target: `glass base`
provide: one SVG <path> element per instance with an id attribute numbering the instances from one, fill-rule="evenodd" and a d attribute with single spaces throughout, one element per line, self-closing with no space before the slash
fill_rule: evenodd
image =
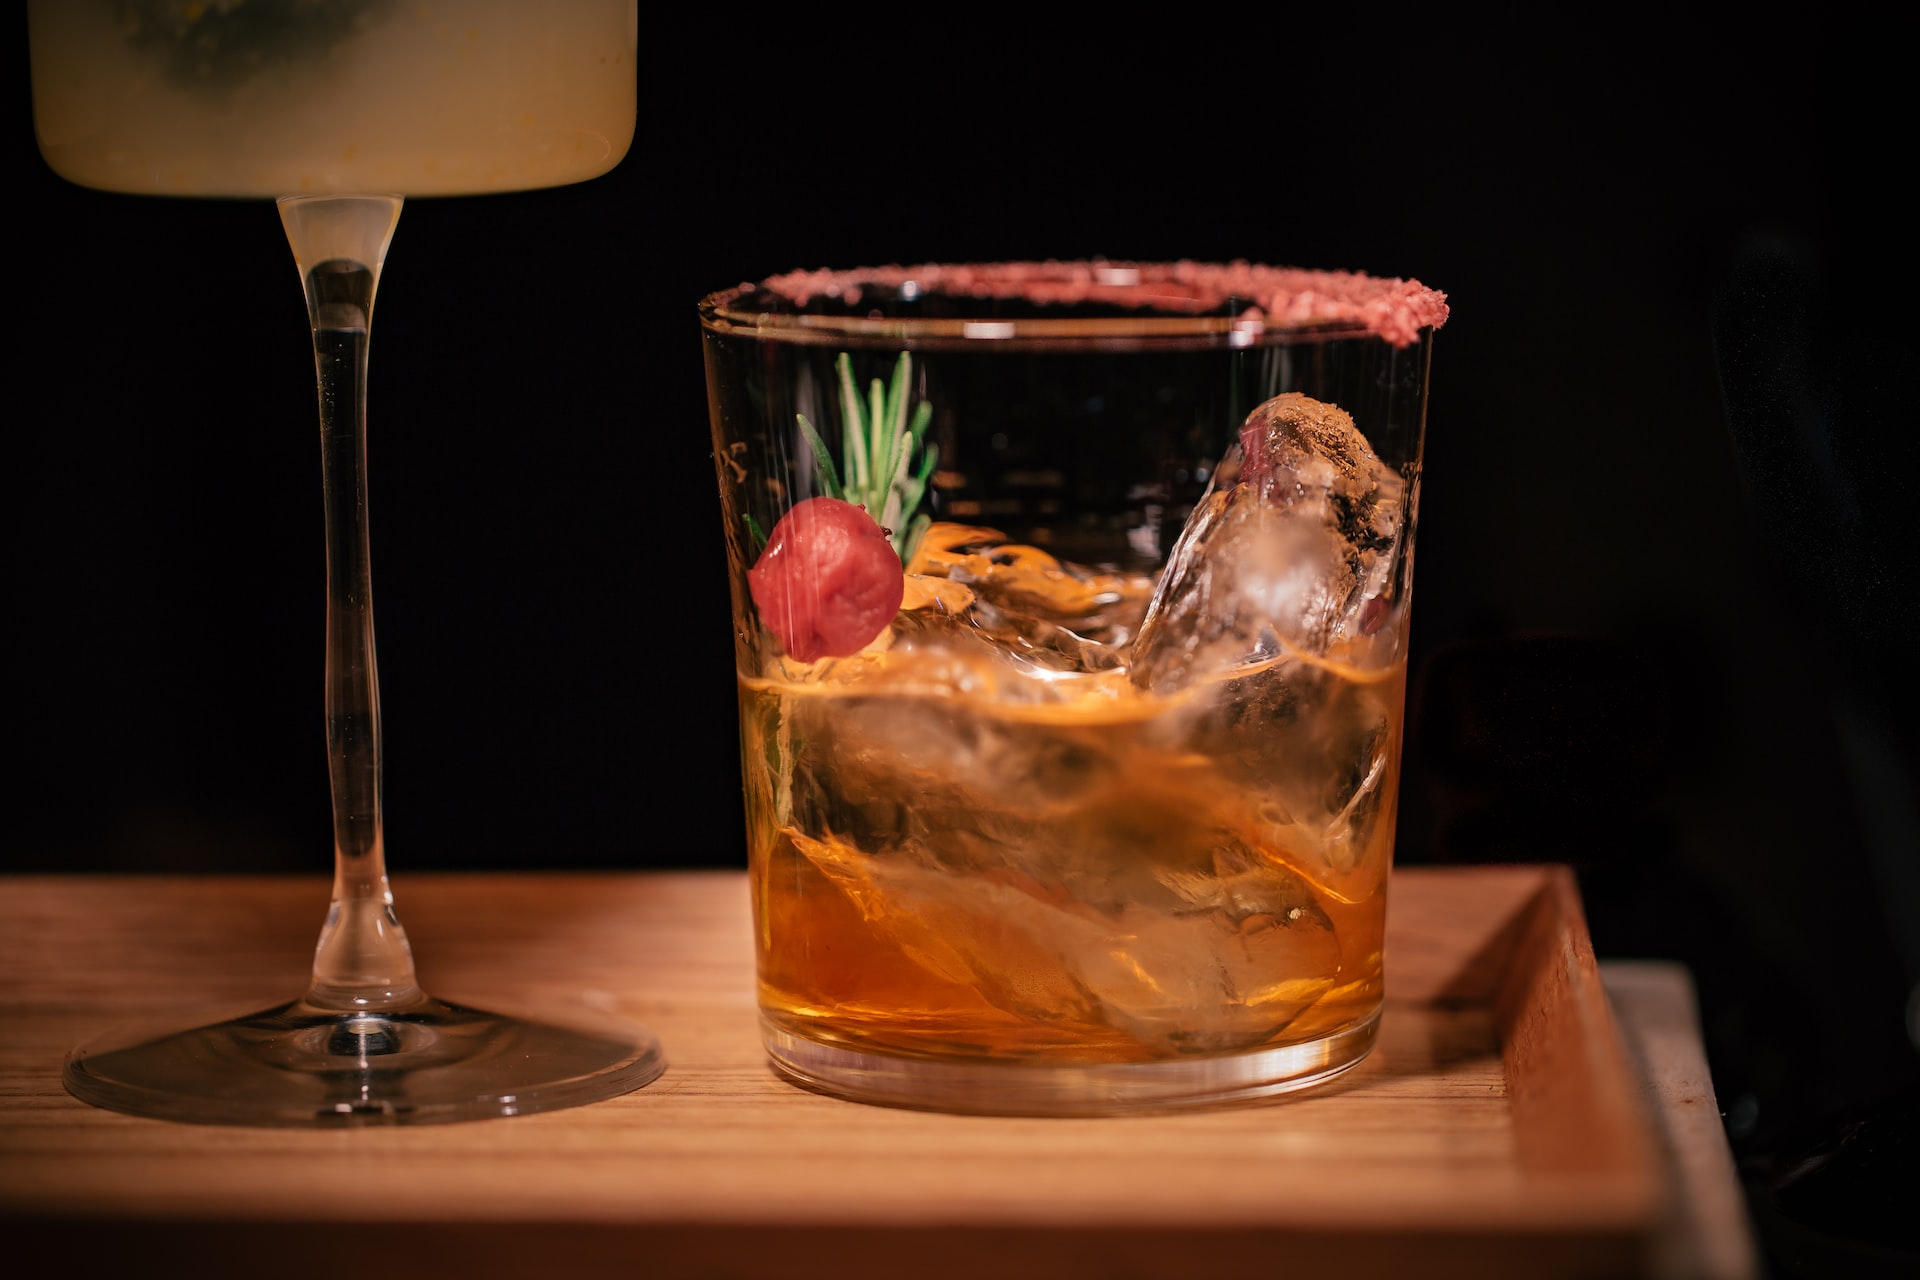
<path id="1" fill-rule="evenodd" d="M 846 1100 L 911 1109 L 1001 1116 L 1098 1116 L 1169 1110 L 1248 1100 L 1317 1085 L 1350 1069 L 1367 1056 L 1378 1038 L 1378 1011 L 1361 1023 L 1319 1040 L 1237 1055 L 1143 1063 L 1030 1065 L 974 1059 L 943 1059 L 898 1056 L 809 1041 L 762 1018 L 763 1041 L 776 1072 L 802 1087 Z"/>
<path id="2" fill-rule="evenodd" d="M 73 1049 L 66 1061 L 63 1081 L 72 1095 L 95 1106 L 141 1116 L 192 1123 L 284 1127 L 335 1127 L 442 1123 L 549 1111 L 604 1100 L 642 1087 L 660 1075 L 666 1064 L 657 1040 L 643 1028 L 623 1024 L 551 1023 L 492 1013 L 425 998 L 403 1008 L 378 1012 L 323 1010 L 301 1001 L 180 1031 L 124 1028 Z"/>

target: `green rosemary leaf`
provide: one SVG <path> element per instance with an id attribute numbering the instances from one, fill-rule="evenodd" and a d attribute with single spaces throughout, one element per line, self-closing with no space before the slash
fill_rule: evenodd
<path id="1" fill-rule="evenodd" d="M 888 436 L 897 448 L 901 440 L 906 419 L 906 403 L 910 365 L 910 355 L 903 350 L 896 362 L 888 391 L 885 410 Z"/>
<path id="2" fill-rule="evenodd" d="M 903 564 L 909 561 L 932 517 L 918 513 L 938 452 L 924 440 L 932 419 L 932 407 L 924 402 L 908 409 L 913 385 L 910 352 L 900 352 L 888 382 L 871 378 L 864 397 L 855 379 L 849 352 L 841 352 L 835 362 L 842 418 L 844 471 L 836 471 L 829 448 L 804 415 L 796 415 L 818 465 L 822 493 L 864 507 L 892 535 Z M 923 453 L 916 472 L 912 460 L 916 445 Z"/>
<path id="3" fill-rule="evenodd" d="M 937 446 L 928 446 L 918 471 L 910 477 L 905 472 L 906 458 L 902 457 L 902 473 L 895 482 L 893 503 L 897 503 L 900 513 L 910 513 L 917 510 L 936 462 L 938 453 Z"/>
<path id="4" fill-rule="evenodd" d="M 884 472 L 887 481 L 888 509 L 896 514 L 914 511 L 921 492 L 913 488 L 908 479 L 912 451 L 931 418 L 931 406 L 923 403 L 916 408 L 912 425 L 908 424 L 906 399 L 910 384 L 910 355 L 903 351 L 896 364 L 887 402 L 887 415 L 890 450 Z"/>
<path id="5" fill-rule="evenodd" d="M 897 527 L 901 519 L 913 513 L 918 505 L 919 494 L 915 491 L 908 469 L 909 456 L 903 451 L 898 451 L 895 472 L 890 479 L 886 501 L 891 527 Z"/>
<path id="6" fill-rule="evenodd" d="M 870 468 L 868 494 L 876 506 L 882 502 L 891 482 L 890 462 L 893 442 L 890 433 L 891 425 L 886 409 L 884 388 L 880 380 L 876 378 L 870 382 L 868 404 L 869 458 Z"/>
<path id="7" fill-rule="evenodd" d="M 889 514 L 897 516 L 903 510 L 911 510 L 899 506 L 896 496 L 899 492 L 907 464 L 909 442 L 896 435 L 891 439 L 884 472 L 885 481 L 884 488 L 876 487 L 883 495 Z"/>
<path id="8" fill-rule="evenodd" d="M 819 489 L 824 496 L 840 498 L 844 491 L 840 477 L 826 444 L 817 431 L 803 414 L 796 414 L 799 426 L 816 460 L 820 473 Z"/>
<path id="9" fill-rule="evenodd" d="M 862 410 L 848 352 L 839 354 L 836 364 L 841 391 L 843 420 L 843 446 L 845 450 L 847 491 L 851 494 L 862 493 L 869 482 L 869 466 Z"/>

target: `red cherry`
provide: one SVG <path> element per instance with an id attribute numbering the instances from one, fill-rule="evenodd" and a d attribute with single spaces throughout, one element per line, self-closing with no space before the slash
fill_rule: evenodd
<path id="1" fill-rule="evenodd" d="M 766 545 L 748 575 L 750 592 L 761 616 L 791 657 L 806 662 L 858 653 L 885 629 L 901 607 L 905 587 L 903 567 L 884 530 L 862 507 L 829 497 L 815 497 L 795 505 L 776 524 Z"/>

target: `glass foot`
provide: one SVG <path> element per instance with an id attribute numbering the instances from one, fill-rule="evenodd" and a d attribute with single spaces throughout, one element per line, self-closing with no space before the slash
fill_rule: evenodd
<path id="1" fill-rule="evenodd" d="M 804 1039 L 763 1018 L 763 1041 L 775 1071 L 809 1090 L 848 1100 L 913 1109 L 985 1115 L 1044 1116 L 1090 1116 L 1141 1113 L 1249 1100 L 1319 1084 L 1345 1072 L 1365 1058 L 1377 1040 L 1379 1013 L 1363 1022 L 1319 1040 L 1231 1056 L 1142 1063 L 1030 1065 L 987 1060 L 916 1058 L 858 1050 Z"/>
<path id="2" fill-rule="evenodd" d="M 441 1123 L 550 1111 L 600 1101 L 638 1089 L 659 1076 L 666 1066 L 658 1041 L 644 1028 L 618 1023 L 551 1023 L 477 1010 L 424 997 L 409 1006 L 376 1012 L 323 1010 L 299 1000 L 257 1013 L 180 1030 L 122 1029 L 82 1045 L 67 1057 L 63 1080 L 73 1096 L 99 1107 L 147 1117 L 193 1123 L 286 1127 L 328 1127 Z"/>

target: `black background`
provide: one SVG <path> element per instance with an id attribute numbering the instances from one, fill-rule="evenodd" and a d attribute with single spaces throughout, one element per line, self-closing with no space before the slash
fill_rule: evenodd
<path id="1" fill-rule="evenodd" d="M 1915 1185 L 1913 991 L 1920 978 L 1920 861 L 1915 854 L 1913 372 L 1903 290 L 1913 238 L 1888 34 L 1824 19 L 1727 27 L 1673 6 L 1545 31 L 1492 31 L 1372 8 L 1337 17 L 1036 31 L 979 15 L 956 31 L 902 15 L 902 33 L 811 9 L 788 31 L 737 16 L 642 18 L 638 132 L 626 161 L 608 177 L 553 192 L 408 203 L 379 289 L 368 419 L 390 863 L 395 871 L 743 866 L 728 620 L 694 301 L 711 289 L 797 267 L 1055 257 L 1243 259 L 1413 277 L 1448 293 L 1454 313 L 1435 343 L 1399 861 L 1567 861 L 1579 870 L 1600 955 L 1677 958 L 1694 969 L 1720 1102 L 1779 1275 L 1870 1274 L 1913 1240 L 1893 1205 Z M 325 872 L 332 856 L 321 718 L 322 544 L 312 362 L 298 275 L 271 204 L 120 197 L 64 185 L 34 149 L 22 20 L 16 17 L 6 484 L 10 721 L 5 869 Z"/>

